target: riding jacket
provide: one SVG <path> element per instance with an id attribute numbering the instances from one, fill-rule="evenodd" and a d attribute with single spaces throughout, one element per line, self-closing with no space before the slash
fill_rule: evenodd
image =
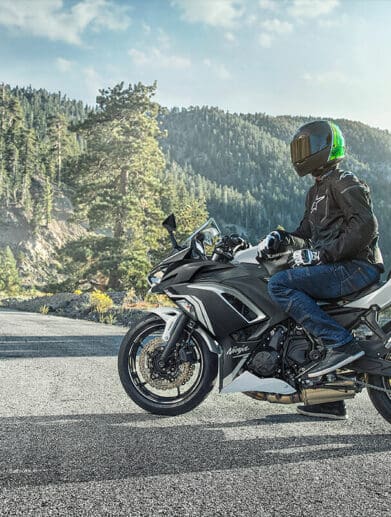
<path id="1" fill-rule="evenodd" d="M 374 214 L 368 185 L 356 177 L 353 173 L 334 168 L 316 180 L 314 184 L 307 193 L 304 216 L 298 228 L 291 235 L 305 240 L 307 245 L 320 252 L 320 260 L 324 263 L 337 262 L 347 260 L 364 260 L 376 265 L 384 272 L 383 258 L 378 243 L 378 223 Z"/>

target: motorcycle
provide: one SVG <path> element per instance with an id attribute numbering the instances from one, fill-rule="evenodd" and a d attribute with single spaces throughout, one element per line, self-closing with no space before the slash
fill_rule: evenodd
<path id="1" fill-rule="evenodd" d="M 219 392 L 223 394 L 239 392 L 261 401 L 283 404 L 317 404 L 353 398 L 366 387 L 374 407 L 391 424 L 391 320 L 384 323 L 382 316 L 391 303 L 391 279 L 372 285 L 360 292 L 338 299 L 317 301 L 324 310 L 359 338 L 366 355 L 347 366 L 327 375 L 309 379 L 308 374 L 313 366 L 323 358 L 324 347 L 276 305 L 268 295 L 267 280 L 276 272 L 289 267 L 288 262 L 293 250 L 287 249 L 267 258 L 258 258 L 256 246 L 252 247 L 237 235 L 223 237 L 214 219 L 210 219 L 179 246 L 175 237 L 176 221 L 172 213 L 163 223 L 169 234 L 173 248 L 172 253 L 154 268 L 148 276 L 151 293 L 166 294 L 173 306 L 154 308 L 133 328 L 128 331 L 121 344 L 118 357 L 119 376 L 126 393 L 137 405 L 151 413 L 162 415 L 179 415 L 194 409 L 206 398 L 213 388 L 217 379 Z"/>

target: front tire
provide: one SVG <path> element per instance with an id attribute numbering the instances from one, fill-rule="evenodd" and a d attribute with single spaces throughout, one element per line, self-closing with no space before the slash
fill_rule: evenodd
<path id="1" fill-rule="evenodd" d="M 118 370 L 121 382 L 127 394 L 138 406 L 151 413 L 160 415 L 173 416 L 179 415 L 190 411 L 199 405 L 207 396 L 213 388 L 217 373 L 217 356 L 209 350 L 202 336 L 196 330 L 192 333 L 190 344 L 194 352 L 195 363 L 194 368 L 188 363 L 180 363 L 176 370 L 172 382 L 173 388 L 169 387 L 171 380 L 160 378 L 153 369 L 154 354 L 159 354 L 159 347 L 164 346 L 164 342 L 158 343 L 166 323 L 157 316 L 152 314 L 147 316 L 125 335 L 121 344 L 118 357 Z"/>

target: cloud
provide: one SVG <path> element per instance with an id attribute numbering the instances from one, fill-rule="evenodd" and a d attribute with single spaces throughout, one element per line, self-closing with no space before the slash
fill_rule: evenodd
<path id="1" fill-rule="evenodd" d="M 211 69 L 219 79 L 224 80 L 228 80 L 232 78 L 232 76 L 230 72 L 225 65 L 221 63 L 219 64 L 214 64 L 212 60 L 208 58 L 204 58 L 202 62 L 205 66 Z"/>
<path id="2" fill-rule="evenodd" d="M 226 32 L 224 35 L 225 39 L 230 42 L 232 42 L 236 41 L 236 37 L 235 36 L 232 32 Z"/>
<path id="3" fill-rule="evenodd" d="M 232 77 L 231 74 L 224 64 L 221 64 L 217 66 L 216 70 L 216 74 L 219 79 L 224 80 L 228 80 Z"/>
<path id="4" fill-rule="evenodd" d="M 333 69 L 335 70 L 330 70 L 325 72 L 315 73 L 310 73 L 308 72 L 303 75 L 303 79 L 308 82 L 315 83 L 319 85 L 325 85 L 338 83 L 341 84 L 348 84 L 349 80 L 348 76 L 343 72 L 339 70 Z"/>
<path id="5" fill-rule="evenodd" d="M 263 29 L 270 33 L 279 34 L 283 34 L 292 32 L 293 28 L 292 24 L 286 21 L 282 21 L 276 18 L 272 19 L 269 19 L 262 22 L 261 25 Z"/>
<path id="6" fill-rule="evenodd" d="M 158 31 L 158 41 L 159 45 L 166 48 L 170 47 L 171 43 L 171 41 L 170 37 L 163 29 L 159 28 Z"/>
<path id="7" fill-rule="evenodd" d="M 266 33 L 261 33 L 259 36 L 258 40 L 260 45 L 264 48 L 270 48 L 272 43 L 273 39 L 271 35 Z"/>
<path id="8" fill-rule="evenodd" d="M 301 18 L 315 18 L 322 15 L 330 13 L 334 9 L 339 5 L 339 0 L 293 0 L 293 2 L 289 9 L 289 13 L 293 16 Z"/>
<path id="9" fill-rule="evenodd" d="M 181 9 L 182 13 L 182 18 L 190 23 L 199 22 L 216 27 L 231 28 L 235 25 L 235 22 L 243 15 L 242 0 L 171 0 L 171 5 L 175 6 Z"/>
<path id="10" fill-rule="evenodd" d="M 144 21 L 142 24 L 142 28 L 145 34 L 147 34 L 147 35 L 151 33 L 151 26 L 147 24 Z"/>
<path id="11" fill-rule="evenodd" d="M 0 25 L 10 28 L 35 36 L 64 42 L 75 45 L 82 45 L 82 33 L 88 28 L 98 31 L 103 29 L 114 30 L 125 30 L 129 25 L 128 8 L 117 4 L 110 0 L 81 0 L 70 7 L 66 7 L 64 0 L 25 0 L 2 0 L 0 12 Z"/>
<path id="12" fill-rule="evenodd" d="M 85 88 L 87 93 L 89 97 L 95 99 L 98 94 L 98 90 L 103 88 L 107 85 L 101 76 L 96 70 L 93 66 L 87 67 L 82 70 L 84 78 Z"/>
<path id="13" fill-rule="evenodd" d="M 55 61 L 56 66 L 60 72 L 64 73 L 69 72 L 72 68 L 74 64 L 74 62 L 61 57 L 58 57 Z"/>
<path id="14" fill-rule="evenodd" d="M 288 22 L 276 18 L 265 20 L 260 24 L 264 31 L 259 35 L 258 41 L 261 47 L 266 48 L 270 48 L 276 36 L 282 36 L 280 35 L 291 33 L 293 29 L 293 25 Z"/>
<path id="15" fill-rule="evenodd" d="M 277 2 L 276 2 L 272 0 L 259 0 L 259 7 L 262 9 L 274 11 L 278 9 L 278 7 Z"/>
<path id="16" fill-rule="evenodd" d="M 159 49 L 154 47 L 144 52 L 134 48 L 130 49 L 128 53 L 131 57 L 134 63 L 139 66 L 143 66 L 146 65 L 158 68 L 179 69 L 186 69 L 191 67 L 191 60 L 185 57 L 172 54 L 165 54 Z"/>
<path id="17" fill-rule="evenodd" d="M 339 28 L 344 26 L 348 22 L 348 18 L 346 14 L 342 15 L 335 19 L 331 18 L 321 18 L 317 20 L 317 22 L 318 26 L 324 28 L 328 29 L 333 28 Z"/>

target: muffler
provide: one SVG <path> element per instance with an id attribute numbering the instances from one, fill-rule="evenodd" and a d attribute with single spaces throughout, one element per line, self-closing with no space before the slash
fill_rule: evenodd
<path id="1" fill-rule="evenodd" d="M 296 404 L 301 402 L 307 405 L 327 403 L 353 398 L 356 393 L 356 386 L 354 381 L 348 380 L 344 381 L 329 382 L 318 387 L 307 388 L 302 390 L 300 393 L 296 392 L 288 395 L 284 395 L 275 393 L 258 392 L 252 391 L 242 392 L 246 395 L 260 401 L 267 401 L 271 403 L 286 404 Z"/>
<path id="2" fill-rule="evenodd" d="M 329 382 L 318 387 L 307 388 L 302 390 L 300 396 L 302 402 L 306 405 L 319 404 L 333 402 L 353 398 L 356 394 L 356 386 L 354 381 L 347 380 L 345 381 L 341 381 Z"/>

